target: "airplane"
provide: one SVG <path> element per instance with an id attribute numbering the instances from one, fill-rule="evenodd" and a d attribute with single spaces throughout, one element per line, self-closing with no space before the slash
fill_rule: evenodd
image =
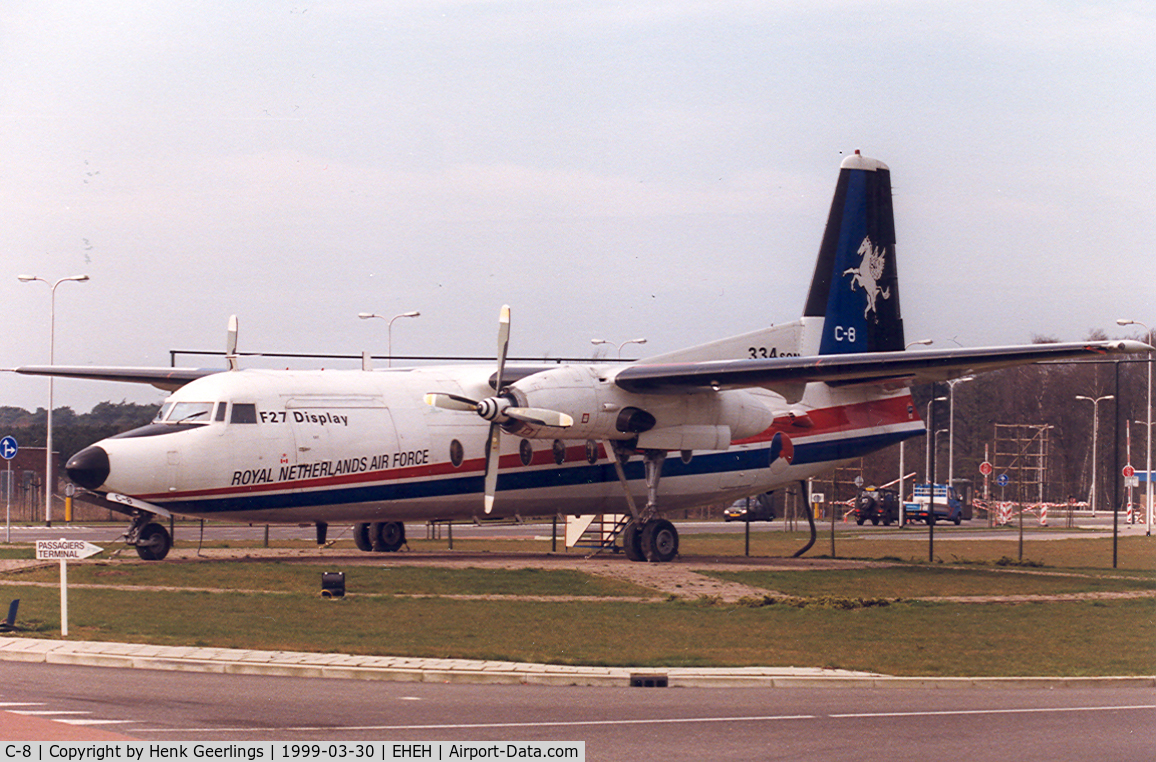
<path id="1" fill-rule="evenodd" d="M 103 440 L 76 453 L 64 466 L 70 479 L 106 505 L 132 517 L 125 539 L 145 561 L 165 558 L 172 538 L 156 517 L 183 516 L 265 523 L 314 523 L 320 545 L 331 522 L 351 523 L 356 546 L 368 552 L 395 552 L 405 544 L 405 521 L 461 520 L 560 515 L 623 514 L 631 518 L 620 534 L 625 554 L 632 561 L 667 562 L 678 556 L 679 532 L 663 513 L 762 493 L 812 477 L 868 453 L 926 433 L 909 391 L 912 386 L 1020 364 L 1153 350 L 1132 340 L 906 351 L 900 307 L 890 168 L 857 152 L 843 159 L 809 291 L 800 319 L 641 360 L 506 366 L 512 312 L 500 308 L 495 367 L 461 365 L 355 370 L 278 370 L 238 368 L 236 318 L 230 321 L 226 369 L 24 366 L 16 373 L 148 383 L 171 392 L 153 423 Z"/>

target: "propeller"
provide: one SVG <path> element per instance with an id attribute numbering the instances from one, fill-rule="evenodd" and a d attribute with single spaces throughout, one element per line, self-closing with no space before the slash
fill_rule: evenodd
<path id="1" fill-rule="evenodd" d="M 490 423 L 485 449 L 484 508 L 486 514 L 491 514 L 495 500 L 500 451 L 502 424 L 512 420 L 534 425 L 553 428 L 567 428 L 573 425 L 573 418 L 562 412 L 544 409 L 516 406 L 511 396 L 503 394 L 503 377 L 510 336 L 510 308 L 505 304 L 500 310 L 497 349 L 496 395 L 482 400 L 475 400 L 455 394 L 433 392 L 425 395 L 425 402 L 431 406 L 453 411 L 474 412 Z"/>

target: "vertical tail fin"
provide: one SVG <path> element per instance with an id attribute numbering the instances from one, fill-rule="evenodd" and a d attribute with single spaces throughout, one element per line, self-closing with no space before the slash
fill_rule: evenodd
<path id="1" fill-rule="evenodd" d="M 895 251 L 895 236 L 889 168 L 881 162 L 863 157 L 857 151 L 842 162 L 837 185 L 803 317 L 823 317 L 824 321 L 819 350 L 820 355 L 878 351 L 902 351 L 905 346 L 899 302 L 898 278 Z"/>

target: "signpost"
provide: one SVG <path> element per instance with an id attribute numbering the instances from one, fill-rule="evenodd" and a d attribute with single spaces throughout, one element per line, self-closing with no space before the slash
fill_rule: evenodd
<path id="1" fill-rule="evenodd" d="M 0 441 L 0 457 L 3 457 L 7 462 L 6 497 L 6 543 L 10 543 L 10 516 L 12 485 L 12 475 L 11 462 L 18 452 L 18 444 L 14 437 L 10 436 L 5 436 Z"/>
<path id="2" fill-rule="evenodd" d="M 62 538 L 58 540 L 37 540 L 36 545 L 36 560 L 60 560 L 61 612 L 61 636 L 68 636 L 67 581 L 67 561 L 72 560 L 80 560 L 101 552 L 103 548 L 83 540 L 70 540 Z"/>

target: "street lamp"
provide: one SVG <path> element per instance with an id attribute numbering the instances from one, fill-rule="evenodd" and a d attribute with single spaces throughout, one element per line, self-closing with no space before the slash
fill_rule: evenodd
<path id="1" fill-rule="evenodd" d="M 931 431 L 927 431 L 927 455 L 925 469 L 925 476 L 930 480 L 932 451 L 932 442 L 935 437 L 935 432 Z M 929 400 L 927 404 L 927 414 L 925 418 L 925 422 L 930 420 L 931 416 L 931 407 L 933 403 L 941 401 L 947 401 L 949 397 L 939 396 Z M 932 484 L 929 489 L 935 489 Z"/>
<path id="2" fill-rule="evenodd" d="M 900 444 L 899 465 L 899 474 L 898 487 L 900 506 L 900 512 L 902 517 L 903 510 L 902 507 L 903 501 L 905 474 L 905 448 L 906 440 L 901 440 Z M 906 343 L 904 349 L 908 349 L 913 346 L 919 345 L 928 346 L 934 343 L 932 339 L 923 339 Z M 901 517 L 900 525 L 904 525 Z"/>
<path id="3" fill-rule="evenodd" d="M 46 526 L 51 526 L 51 513 L 53 489 L 52 451 L 53 445 L 53 427 L 54 381 L 53 377 L 49 375 L 49 397 L 47 413 L 46 457 L 45 480 L 45 516 Z M 86 274 L 61 278 L 53 282 L 34 275 L 18 275 L 18 280 L 22 282 L 29 282 L 38 281 L 44 283 L 50 287 L 50 347 L 49 366 L 54 365 L 54 305 L 56 288 L 62 283 L 67 281 L 86 282 L 90 277 Z"/>
<path id="4" fill-rule="evenodd" d="M 1146 536 L 1151 536 L 1153 518 L 1152 464 L 1152 351 L 1148 352 L 1148 369 L 1147 436 L 1146 485 L 1146 500 L 1147 504 L 1146 521 Z M 1140 321 L 1121 318 L 1116 321 L 1119 326 L 1134 325 L 1142 326 L 1145 330 L 1149 345 L 1151 345 L 1152 333 L 1148 325 Z"/>
<path id="5" fill-rule="evenodd" d="M 622 348 L 628 344 L 643 344 L 647 343 L 647 338 L 637 338 L 618 343 L 602 339 L 592 339 L 590 344 L 597 345 L 601 345 L 605 344 L 617 347 L 617 355 L 620 359 L 621 357 Z"/>
<path id="6" fill-rule="evenodd" d="M 949 472 L 948 487 L 954 484 L 953 458 L 954 448 L 954 389 L 957 384 L 967 382 L 975 379 L 975 376 L 965 376 L 948 380 L 950 402 L 949 407 L 949 425 L 948 429 L 949 439 Z"/>
<path id="7" fill-rule="evenodd" d="M 414 318 L 420 316 L 420 312 L 416 311 L 411 311 L 399 314 L 390 318 L 374 313 L 367 313 L 363 312 L 358 314 L 359 319 L 364 319 L 379 318 L 388 321 L 387 330 L 387 367 L 391 367 L 392 363 L 392 325 L 395 320 L 399 318 Z"/>
<path id="8" fill-rule="evenodd" d="M 1098 416 L 1098 406 L 1099 402 L 1106 400 L 1114 399 L 1114 395 L 1107 395 L 1095 398 L 1081 395 L 1077 395 L 1075 399 L 1089 401 L 1093 403 L 1094 410 L 1093 425 L 1093 444 L 1091 474 L 1091 485 L 1090 500 L 1093 519 L 1096 514 L 1096 472 Z"/>

